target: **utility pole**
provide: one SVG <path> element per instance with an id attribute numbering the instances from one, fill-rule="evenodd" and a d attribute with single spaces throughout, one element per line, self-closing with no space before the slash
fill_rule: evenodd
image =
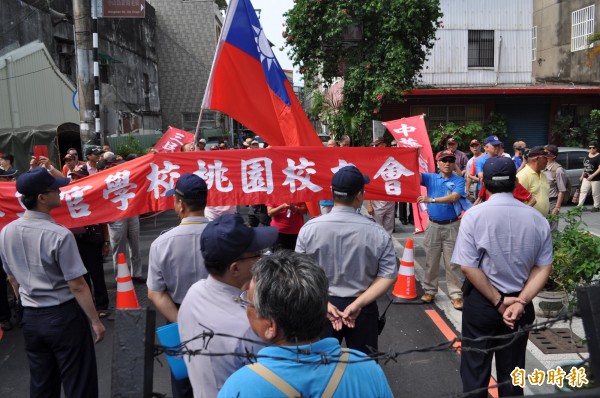
<path id="1" fill-rule="evenodd" d="M 77 70 L 77 84 L 79 103 L 80 125 L 80 136 L 83 151 L 86 146 L 99 144 L 93 130 L 95 123 L 94 88 L 94 79 L 92 71 L 93 59 L 91 21 L 91 0 L 73 0 L 73 6 Z"/>

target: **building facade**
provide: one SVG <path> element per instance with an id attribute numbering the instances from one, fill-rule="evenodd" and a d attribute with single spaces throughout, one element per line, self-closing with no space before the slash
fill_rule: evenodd
<path id="1" fill-rule="evenodd" d="M 506 117 L 508 126 L 503 139 L 509 143 L 523 138 L 529 146 L 545 144 L 557 138 L 552 135 L 555 115 L 567 104 L 587 104 L 587 109 L 600 108 L 600 88 L 597 79 L 589 79 L 594 73 L 583 71 L 579 54 L 570 54 L 558 57 L 562 50 L 556 49 L 551 51 L 544 46 L 545 52 L 556 54 L 552 62 L 559 64 L 550 68 L 548 58 L 541 64 L 549 71 L 560 70 L 560 64 L 572 64 L 569 71 L 587 79 L 567 84 L 563 81 L 544 80 L 540 74 L 537 54 L 541 55 L 540 35 L 535 36 L 534 19 L 534 10 L 551 3 L 581 3 L 581 8 L 591 4 L 594 0 L 558 1 L 508 0 L 500 2 L 492 0 L 440 0 L 440 6 L 444 15 L 442 27 L 437 32 L 437 40 L 427 61 L 421 71 L 422 79 L 419 86 L 407 94 L 405 102 L 384 107 L 381 113 L 382 120 L 390 120 L 413 115 L 425 114 L 429 131 L 450 122 L 461 125 L 470 121 L 485 122 L 492 114 L 500 114 Z M 553 36 L 562 38 L 573 30 L 570 20 L 557 19 L 555 25 L 544 17 L 545 28 L 537 30 L 545 36 L 544 44 L 551 40 L 545 32 L 553 27 L 558 33 L 553 32 Z M 596 32 L 600 30 L 596 19 L 593 26 Z M 565 5 L 557 4 L 556 11 Z"/>
<path id="2" fill-rule="evenodd" d="M 223 21 L 222 13 L 213 1 L 177 0 L 148 0 L 156 10 L 157 24 L 157 50 L 159 62 L 159 87 L 161 95 L 162 117 L 162 127 L 165 132 L 169 125 L 190 131 L 196 130 L 202 102 Z M 225 116 L 215 111 L 203 111 L 201 127 L 211 130 L 227 129 Z"/>
<path id="3" fill-rule="evenodd" d="M 153 131 L 161 127 L 160 112 L 161 108 L 158 87 L 158 68 L 155 41 L 156 19 L 154 10 L 149 4 L 146 8 L 145 18 L 133 19 L 100 18 L 98 22 L 99 42 L 100 96 L 100 114 L 103 136 L 133 132 Z M 31 0 L 0 0 L 0 24 L 2 32 L 0 36 L 0 57 L 36 41 L 43 43 L 55 66 L 71 84 L 72 90 L 76 88 L 76 62 L 73 23 L 73 6 L 71 0 L 54 0 L 50 3 Z M 34 96 L 38 94 L 34 89 L 19 94 Z M 20 110 L 24 112 L 36 112 L 34 108 Z M 27 71 L 32 76 L 41 71 Z M 53 102 L 55 98 L 47 97 L 46 101 Z M 73 122 L 70 117 L 62 122 Z M 1 125 L 0 127 L 22 127 Z M 77 139 L 75 134 L 73 145 Z"/>

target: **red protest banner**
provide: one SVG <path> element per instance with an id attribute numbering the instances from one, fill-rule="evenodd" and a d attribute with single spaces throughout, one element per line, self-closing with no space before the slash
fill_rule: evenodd
<path id="1" fill-rule="evenodd" d="M 402 147 L 419 148 L 419 172 L 435 172 L 435 166 L 433 154 L 430 142 L 424 120 L 424 115 L 409 117 L 383 123 L 397 141 L 398 147 Z M 422 233 L 425 229 L 428 221 L 428 217 L 425 204 L 412 203 L 415 233 Z M 420 187 L 421 195 L 427 195 L 426 187 Z"/>
<path id="2" fill-rule="evenodd" d="M 205 180 L 209 188 L 208 205 L 239 205 L 275 202 L 305 202 L 331 198 L 331 179 L 337 169 L 352 163 L 372 179 L 366 187 L 366 199 L 377 199 L 393 201 L 415 202 L 419 192 L 419 180 L 417 150 L 413 148 L 373 148 L 271 147 L 267 149 L 187 152 L 149 154 L 71 183 L 61 189 L 61 198 L 63 205 L 52 212 L 53 219 L 69 228 L 110 221 L 149 212 L 173 208 L 173 199 L 164 196 L 165 192 L 173 187 L 180 176 L 186 173 L 196 173 Z M 25 212 L 15 188 L 15 183 L 0 183 L 0 228 Z"/>
<path id="3" fill-rule="evenodd" d="M 183 145 L 194 140 L 194 135 L 186 131 L 178 129 L 173 127 L 169 127 L 167 131 L 163 135 L 153 148 L 154 151 L 159 152 L 179 152 Z"/>

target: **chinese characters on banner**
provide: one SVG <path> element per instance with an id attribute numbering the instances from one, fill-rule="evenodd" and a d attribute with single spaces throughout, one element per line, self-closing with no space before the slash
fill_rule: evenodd
<path id="1" fill-rule="evenodd" d="M 157 152 L 179 152 L 183 145 L 194 140 L 194 135 L 186 131 L 178 129 L 170 126 L 153 148 Z"/>
<path id="2" fill-rule="evenodd" d="M 366 187 L 366 198 L 393 201 L 415 202 L 419 192 L 418 156 L 416 148 L 354 148 L 296 147 L 273 147 L 267 149 L 163 153 L 149 154 L 77 181 L 61 189 L 62 206 L 53 211 L 52 215 L 57 222 L 69 228 L 110 221 L 150 212 L 173 208 L 173 198 L 164 197 L 166 191 L 174 187 L 177 179 L 186 173 L 195 173 L 205 180 L 209 189 L 208 205 L 240 205 L 266 203 L 303 202 L 331 199 L 331 178 L 339 168 L 352 163 L 372 180 Z M 24 209 L 15 190 L 15 183 L 0 183 L 0 228 L 22 214 Z"/>
<path id="3" fill-rule="evenodd" d="M 424 120 L 424 115 L 409 117 L 383 123 L 397 141 L 398 147 L 413 148 L 419 148 L 419 172 L 435 172 L 435 166 L 433 154 L 430 142 Z M 425 204 L 421 204 L 413 203 L 413 213 L 416 233 L 420 233 L 424 231 L 428 220 Z M 421 186 L 421 195 L 427 195 L 426 188 Z"/>

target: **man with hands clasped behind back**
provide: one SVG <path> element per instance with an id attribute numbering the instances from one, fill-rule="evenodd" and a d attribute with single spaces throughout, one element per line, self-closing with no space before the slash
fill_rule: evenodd
<path id="1" fill-rule="evenodd" d="M 463 216 L 452 258 L 452 262 L 460 265 L 462 270 L 472 287 L 465 290 L 462 324 L 463 347 L 484 350 L 484 352 L 465 349 L 461 354 L 461 376 L 465 393 L 481 390 L 471 396 L 488 397 L 486 388 L 490 379 L 492 360 L 495 355 L 499 396 L 524 395 L 521 387 L 513 385 L 510 374 L 516 367 L 525 368 L 525 358 L 528 333 L 501 339 L 486 339 L 475 341 L 478 337 L 507 335 L 515 330 L 532 324 L 535 318 L 532 300 L 545 285 L 552 267 L 553 249 L 549 223 L 541 213 L 515 199 L 512 194 L 516 180 L 516 169 L 512 160 L 504 157 L 492 157 L 485 163 L 483 171 L 484 185 L 491 195 L 487 201 L 467 211 Z M 514 219 L 527 221 L 521 222 L 506 222 L 507 213 Z"/>
<path id="2" fill-rule="evenodd" d="M 341 342 L 345 338 L 347 347 L 370 354 L 369 346 L 376 350 L 378 346 L 378 311 L 376 300 L 392 287 L 397 277 L 397 260 L 391 238 L 381 226 L 356 213 L 356 209 L 361 207 L 364 199 L 364 186 L 371 181 L 354 166 L 346 166 L 339 169 L 332 178 L 332 190 L 334 206 L 331 212 L 308 221 L 300 230 L 295 251 L 310 255 L 324 271 L 329 282 L 329 299 L 327 315 L 330 322 L 324 328 L 321 337 L 335 337 Z"/>

